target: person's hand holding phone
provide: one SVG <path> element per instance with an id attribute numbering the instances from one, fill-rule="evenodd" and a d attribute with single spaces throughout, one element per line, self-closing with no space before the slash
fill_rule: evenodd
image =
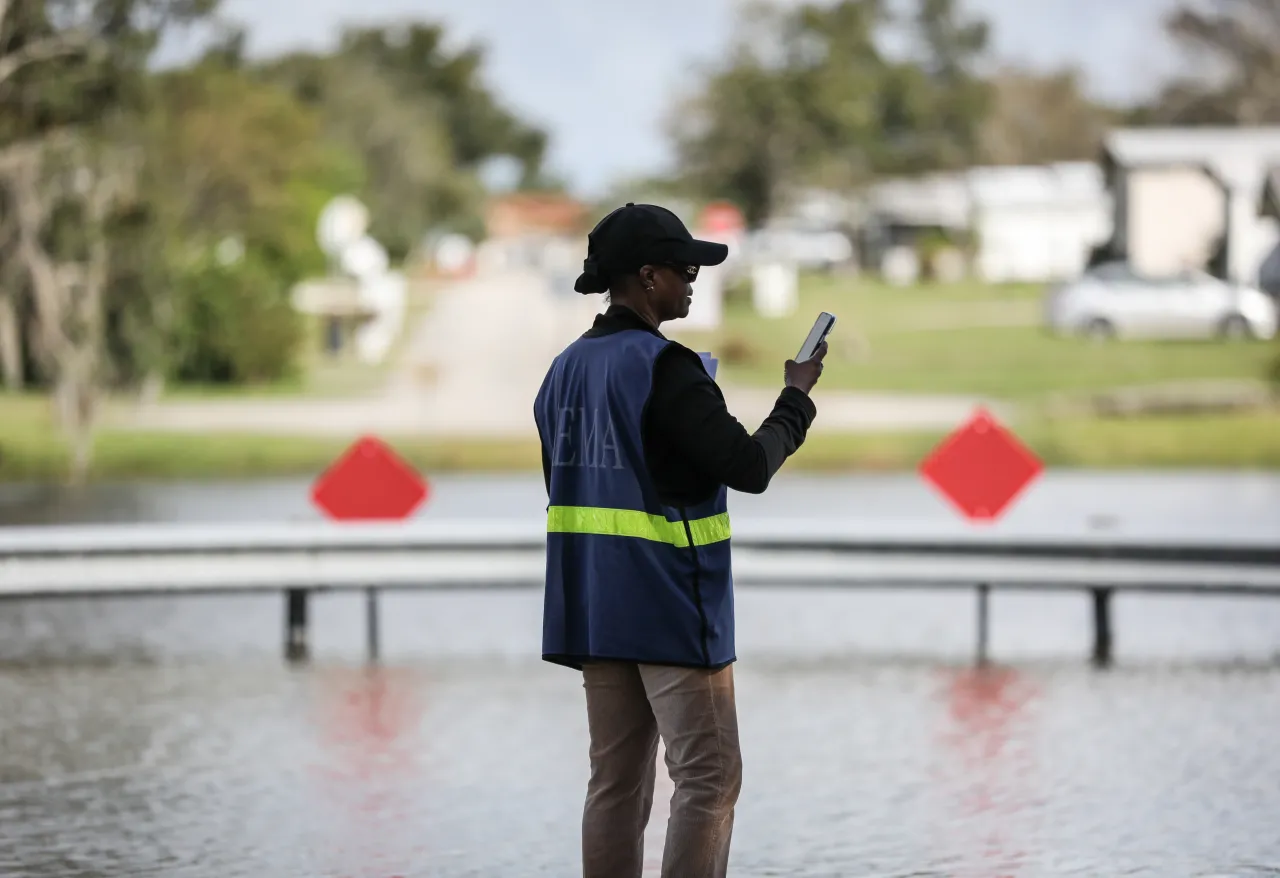
<path id="1" fill-rule="evenodd" d="M 798 388 L 808 395 L 822 375 L 823 364 L 828 348 L 827 342 L 823 340 L 818 347 L 815 353 L 810 359 L 800 362 L 793 360 L 787 360 L 784 366 L 784 380 L 786 386 Z"/>

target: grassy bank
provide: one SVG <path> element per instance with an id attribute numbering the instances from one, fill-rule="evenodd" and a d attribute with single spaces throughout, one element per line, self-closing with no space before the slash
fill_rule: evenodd
<path id="1" fill-rule="evenodd" d="M 238 434 L 198 434 L 107 430 L 98 434 L 92 478 L 96 480 L 131 479 L 229 479 L 318 474 L 356 438 Z M 0 396 L 0 481 L 61 480 L 67 471 L 67 455 L 52 422 L 50 407 L 46 399 L 33 396 Z M 525 469 L 539 466 L 540 455 L 536 443 L 463 439 L 451 440 L 393 440 L 396 450 L 425 471 L 472 471 Z"/>
<path id="2" fill-rule="evenodd" d="M 1017 427 L 1020 436 L 1051 467 L 1180 467 L 1280 469 L 1280 412 L 1201 417 L 1168 417 L 1112 420 L 1082 419 L 1030 422 Z M 109 431 L 100 434 L 92 477 L 96 480 L 155 479 L 227 479 L 317 475 L 354 439 L 248 435 L 202 435 Z M 66 471 L 66 455 L 50 422 L 47 402 L 35 397 L 0 397 L 0 481 L 61 481 Z M 814 435 L 787 468 L 829 471 L 890 471 L 914 469 L 943 436 L 936 431 L 897 434 Z M 391 439 L 397 450 L 424 472 L 538 470 L 540 458 L 537 444 L 529 441 Z"/>
<path id="3" fill-rule="evenodd" d="M 1186 468 L 1280 470 L 1280 412 L 1197 417 L 1155 417 L 1128 419 L 1078 419 L 1030 422 L 1013 427 L 1017 434 L 1048 467 L 1114 469 L 1137 468 Z M 791 464 L 809 470 L 877 470 L 888 471 L 914 469 L 944 436 L 941 432 L 837 436 L 817 435 L 809 439 Z"/>
<path id="4" fill-rule="evenodd" d="M 822 388 L 981 395 L 1031 403 L 1057 393 L 1079 393 L 1154 383 L 1228 379 L 1261 380 L 1276 354 L 1274 344 L 1256 343 L 1126 341 L 1100 345 L 1083 339 L 1050 337 L 1041 327 L 1041 286 L 995 286 L 973 283 L 896 288 L 871 280 L 806 277 L 801 284 L 799 307 L 794 315 L 779 319 L 763 319 L 745 302 L 728 305 L 722 330 L 711 334 L 679 336 L 693 347 L 719 352 L 724 382 L 772 386 L 778 381 L 779 364 L 795 354 L 818 311 L 827 310 L 838 316 L 824 373 Z"/>

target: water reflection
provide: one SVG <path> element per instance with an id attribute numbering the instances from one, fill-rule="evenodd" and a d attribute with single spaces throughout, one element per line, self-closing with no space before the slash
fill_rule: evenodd
<path id="1" fill-rule="evenodd" d="M 421 722 L 423 710 L 422 695 L 408 671 L 375 667 L 360 669 L 331 669 L 320 672 L 314 682 L 319 701 L 316 717 L 318 737 L 333 760 L 327 766 L 326 775 L 347 780 L 365 782 L 413 770 L 418 766 L 417 752 L 411 741 Z"/>
<path id="2" fill-rule="evenodd" d="M 42 484 L 38 485 L 0 485 L 0 525 L 47 525 L 148 520 L 147 495 L 132 486 L 95 486 L 76 488 Z"/>
<path id="3" fill-rule="evenodd" d="M 312 878 L 523 878 L 575 875 L 586 766 L 586 731 L 579 679 L 538 663 L 431 660 L 372 672 L 320 665 L 294 672 L 273 663 L 211 662 L 40 671 L 0 669 L 0 874 L 7 878 L 70 876 L 225 878 L 297 875 Z M 1077 662 L 1065 668 L 946 672 L 909 665 L 774 665 L 747 660 L 741 665 L 741 714 L 751 776 L 740 807 L 732 874 L 743 876 L 935 875 L 950 878 L 1249 875 L 1280 866 L 1278 759 L 1273 732 L 1280 724 L 1277 673 L 1262 671 L 1125 671 L 1096 676 Z M 658 787 L 652 841 L 659 842 L 668 788 Z"/>
<path id="4" fill-rule="evenodd" d="M 427 792 L 421 756 L 424 737 L 419 734 L 424 714 L 423 681 L 406 671 L 374 667 L 360 670 L 334 669 L 318 673 L 313 688 L 313 732 L 319 745 L 319 759 L 311 765 L 323 817 L 330 826 L 324 834 L 328 855 L 327 869 L 346 878 L 396 878 L 427 858 L 427 851 L 410 816 L 415 812 L 415 799 Z"/>
<path id="5" fill-rule="evenodd" d="M 946 718 L 939 726 L 945 772 L 940 779 L 952 807 L 952 819 L 947 821 L 954 851 L 965 851 L 964 870 L 956 875 L 977 878 L 1017 878 L 1024 873 L 1026 854 L 1020 835 L 1029 816 L 1036 810 L 1027 786 L 1035 770 L 1034 736 L 1036 703 L 1040 695 L 1038 687 L 1013 668 L 989 667 L 947 672 L 941 699 L 946 704 Z"/>

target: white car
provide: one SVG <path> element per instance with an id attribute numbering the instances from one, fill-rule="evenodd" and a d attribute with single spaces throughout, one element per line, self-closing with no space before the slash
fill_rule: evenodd
<path id="1" fill-rule="evenodd" d="M 1098 339 L 1116 337 L 1164 339 L 1186 338 L 1271 339 L 1277 332 L 1277 303 L 1257 288 L 1232 284 L 1199 271 L 1188 271 L 1168 278 L 1156 279 L 1139 276 L 1126 264 L 1117 262 L 1097 266 L 1073 281 L 1048 287 L 1045 300 L 1045 317 L 1048 327 L 1057 334 L 1081 334 Z"/>

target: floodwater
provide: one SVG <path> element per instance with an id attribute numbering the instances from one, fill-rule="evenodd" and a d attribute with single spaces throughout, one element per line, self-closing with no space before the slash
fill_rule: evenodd
<path id="1" fill-rule="evenodd" d="M 537 662 L 541 596 L 533 592 L 390 594 L 382 599 L 383 666 L 362 668 L 363 604 L 358 596 L 319 596 L 312 608 L 313 663 L 296 669 L 281 663 L 282 600 L 271 596 L 26 601 L 0 604 L 0 876 L 410 878 L 574 876 L 587 764 L 581 684 L 577 674 Z M 974 642 L 973 597 L 963 594 L 757 590 L 739 591 L 739 710 L 747 771 L 730 868 L 734 876 L 1280 876 L 1280 601 L 1261 598 L 1117 597 L 1115 611 L 1117 667 L 1104 673 L 1088 669 L 1089 608 L 1083 595 L 993 595 L 991 672 L 968 670 Z M 1011 535 L 1107 534 L 1210 540 L 1280 538 L 1280 478 L 1255 475 L 1052 473 L 997 527 Z M 0 487 L 0 523 L 279 520 L 311 518 L 302 482 L 106 487 L 75 493 L 40 488 Z M 734 516 L 841 516 L 873 531 L 947 533 L 963 530 L 950 511 L 908 477 L 782 478 L 766 497 L 732 497 Z M 440 479 L 424 516 L 540 515 L 544 501 L 538 477 Z M 649 848 L 656 867 L 665 810 L 655 805 Z"/>

